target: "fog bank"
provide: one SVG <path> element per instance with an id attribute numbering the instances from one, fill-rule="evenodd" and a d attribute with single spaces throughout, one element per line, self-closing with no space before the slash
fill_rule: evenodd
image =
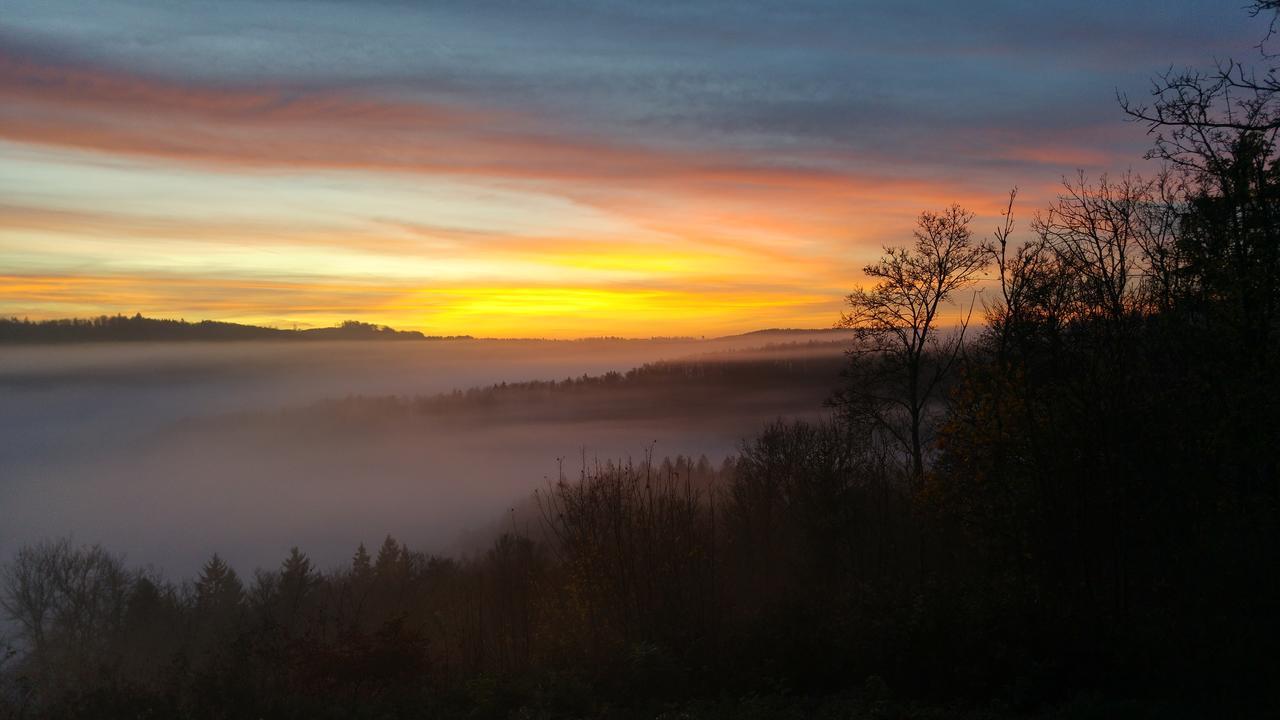
<path id="1" fill-rule="evenodd" d="M 79 542 L 97 542 L 176 575 L 189 575 L 215 550 L 242 570 L 274 565 L 296 544 L 325 566 L 341 562 L 357 542 L 376 544 L 388 532 L 423 550 L 451 551 L 463 532 L 487 523 L 557 472 L 559 457 L 574 472 L 582 458 L 637 457 L 651 447 L 657 455 L 706 455 L 716 463 L 773 416 L 821 414 L 822 395 L 835 378 L 785 377 L 780 383 L 804 387 L 680 389 L 679 402 L 637 403 L 637 389 L 624 397 L 607 387 L 549 399 L 502 415 L 388 412 L 375 402 L 334 403 L 353 396 L 428 396 L 484 385 L 604 374 L 663 359 L 694 357 L 727 361 L 755 357 L 743 351 L 778 343 L 820 341 L 828 344 L 764 352 L 838 355 L 830 334 L 768 334 L 714 340 L 460 341 L 384 343 L 324 342 L 301 344 L 262 342 L 89 345 L 4 348 L 0 355 L 0 556 L 9 556 L 20 543 L 70 534 Z"/>

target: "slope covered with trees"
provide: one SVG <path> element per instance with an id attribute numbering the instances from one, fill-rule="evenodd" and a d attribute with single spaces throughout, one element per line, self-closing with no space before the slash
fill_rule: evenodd
<path id="1" fill-rule="evenodd" d="M 144 317 L 140 314 L 131 315 L 101 316 L 95 318 L 34 321 L 15 318 L 0 318 L 0 344 L 104 342 L 290 340 L 304 339 L 319 340 L 454 339 L 437 336 L 426 336 L 417 331 L 401 331 L 356 321 L 346 321 L 334 328 L 282 329 L 207 320 L 195 322 Z"/>

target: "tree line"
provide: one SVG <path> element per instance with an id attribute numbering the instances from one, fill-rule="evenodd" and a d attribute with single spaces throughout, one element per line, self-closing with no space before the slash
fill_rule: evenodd
<path id="1" fill-rule="evenodd" d="M 299 329 L 286 329 L 208 320 L 195 322 L 144 317 L 139 313 L 132 316 L 121 315 L 32 321 L 25 318 L 0 318 L 0 344 L 33 344 L 97 342 L 190 341 L 228 341 L 298 339 L 321 340 L 376 340 L 469 339 L 469 336 L 427 336 L 417 331 L 403 331 L 353 320 L 346 321 L 335 327 Z"/>
<path id="2" fill-rule="evenodd" d="M 412 396 L 352 396 L 329 400 L 271 415 L 305 423 L 381 423 L 420 419 L 483 424 L 488 427 L 500 422 L 580 421 L 628 418 L 670 418 L 674 407 L 683 419 L 726 414 L 730 409 L 745 413 L 759 413 L 778 406 L 795 407 L 821 414 L 823 401 L 838 381 L 845 361 L 839 345 L 825 343 L 793 345 L 755 353 L 727 353 L 698 358 L 648 363 L 624 372 L 615 371 L 548 381 L 505 382 L 432 395 Z"/>

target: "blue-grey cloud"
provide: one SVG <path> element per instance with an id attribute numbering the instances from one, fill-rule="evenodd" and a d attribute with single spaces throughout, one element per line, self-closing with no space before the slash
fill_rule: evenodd
<path id="1" fill-rule="evenodd" d="M 553 117 L 571 132 L 626 135 L 656 142 L 745 144 L 758 147 L 886 145 L 886 135 L 1034 125 L 1057 133 L 1119 116 L 1112 95 L 1114 87 L 1142 92 L 1145 78 L 1168 65 L 1201 64 L 1220 54 L 1248 55 L 1260 29 L 1236 8 L 1216 0 L 1042 3 L 994 1 L 873 3 L 782 0 L 761 2 L 555 1 L 380 2 L 116 0 L 87 4 L 70 0 L 3 0 L 0 27 L 8 38 L 84 61 L 205 84 L 289 83 L 298 86 L 376 90 L 406 98 L 517 108 Z"/>

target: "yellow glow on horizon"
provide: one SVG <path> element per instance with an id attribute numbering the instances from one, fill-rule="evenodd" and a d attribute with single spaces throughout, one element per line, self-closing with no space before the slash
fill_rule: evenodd
<path id="1" fill-rule="evenodd" d="M 322 327 L 357 320 L 438 335 L 569 338 L 611 335 L 629 337 L 730 334 L 769 327 L 830 327 L 839 316 L 839 297 L 833 294 L 727 288 L 690 290 L 503 285 L 422 287 L 347 283 L 285 283 L 270 281 L 168 277 L 0 276 L 0 295 L 23 298 L 23 304 L 4 314 L 40 319 L 140 313 L 150 317 L 196 320 L 208 319 L 278 327 Z"/>
<path id="2" fill-rule="evenodd" d="M 742 291 L 722 292 L 564 287 L 470 287 L 447 289 L 424 289 L 413 294 L 404 305 L 383 309 L 406 317 L 405 326 L 419 325 L 431 328 L 458 328 L 457 332 L 496 336 L 553 337 L 557 338 L 608 335 L 639 337 L 659 335 L 701 335 L 710 332 L 731 332 L 768 326 L 780 318 L 810 326 L 827 326 L 832 321 L 811 309 L 831 299 L 823 296 Z M 416 304 L 430 309 L 419 323 L 410 320 Z"/>
<path id="3" fill-rule="evenodd" d="M 786 146 L 771 153 L 732 144 L 649 143 L 607 134 L 552 132 L 541 114 L 495 112 L 494 106 L 327 91 L 300 94 L 278 88 L 176 82 L 147 74 L 16 56 L 0 57 L 0 92 L 11 111 L 0 129 L 0 273 L 0 314 L 42 318 L 128 314 L 307 327 L 357 320 L 430 333 L 529 337 L 704 335 L 782 326 L 828 327 L 838 319 L 842 297 L 865 279 L 859 269 L 888 246 L 909 243 L 917 212 L 959 202 L 977 213 L 975 234 L 997 224 L 1010 179 L 997 163 L 957 175 L 860 153 Z M 1077 144 L 1002 144 L 992 157 L 1037 163 L 1104 162 L 1106 153 L 1082 155 Z M 1057 193 L 1057 171 L 1021 181 L 1020 209 L 1038 207 Z"/>

